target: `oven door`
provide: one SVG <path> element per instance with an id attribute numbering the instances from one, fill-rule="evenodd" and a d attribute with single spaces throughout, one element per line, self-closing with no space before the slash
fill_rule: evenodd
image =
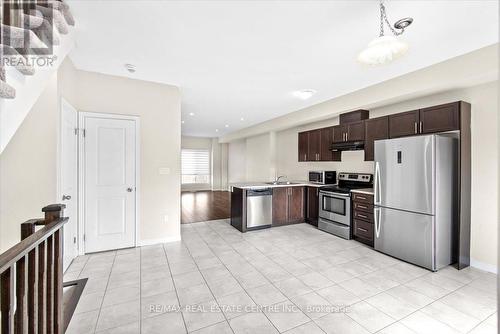
<path id="1" fill-rule="evenodd" d="M 332 192 L 320 191 L 319 206 L 319 217 L 342 224 L 346 225 L 350 225 L 350 194 L 334 193 Z"/>

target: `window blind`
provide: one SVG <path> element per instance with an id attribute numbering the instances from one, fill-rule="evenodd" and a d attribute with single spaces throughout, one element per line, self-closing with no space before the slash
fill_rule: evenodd
<path id="1" fill-rule="evenodd" d="M 209 183 L 210 171 L 210 154 L 209 150 L 203 149 L 182 149 L 181 152 L 182 176 L 182 183 Z"/>

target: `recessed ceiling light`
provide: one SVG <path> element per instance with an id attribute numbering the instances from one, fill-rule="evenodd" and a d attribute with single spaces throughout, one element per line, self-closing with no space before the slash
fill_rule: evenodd
<path id="1" fill-rule="evenodd" d="M 230 126 L 227 124 L 224 126 L 227 128 Z"/>
<path id="2" fill-rule="evenodd" d="M 195 115 L 192 111 L 191 113 L 190 111 L 189 116 L 194 116 Z"/>
<path id="3" fill-rule="evenodd" d="M 311 97 L 316 93 L 316 91 L 312 89 L 305 89 L 303 90 L 295 91 L 291 94 L 294 96 L 303 100 L 309 99 Z"/>
<path id="4" fill-rule="evenodd" d="M 219 132 L 219 129 L 215 129 L 215 132 Z"/>
<path id="5" fill-rule="evenodd" d="M 240 121 L 244 121 L 245 120 L 242 116 L 240 119 Z"/>
<path id="6" fill-rule="evenodd" d="M 186 122 L 183 120 L 182 119 L 181 124 L 184 124 Z"/>
<path id="7" fill-rule="evenodd" d="M 129 72 L 131 73 L 135 73 L 136 69 L 135 65 L 129 63 L 125 63 L 127 64 L 124 64 L 125 69 Z"/>

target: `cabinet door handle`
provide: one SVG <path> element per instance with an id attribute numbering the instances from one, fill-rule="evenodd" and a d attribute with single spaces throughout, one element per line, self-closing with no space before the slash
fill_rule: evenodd
<path id="1" fill-rule="evenodd" d="M 359 199 L 366 200 L 366 197 L 358 195 L 354 196 Z"/>
<path id="2" fill-rule="evenodd" d="M 348 141 L 348 132 L 346 132 L 346 141 Z"/>
<path id="3" fill-rule="evenodd" d="M 424 122 L 420 121 L 420 133 L 423 133 L 423 123 Z"/>
<path id="4" fill-rule="evenodd" d="M 367 219 L 368 217 L 364 215 L 357 213 L 356 215 L 359 217 Z"/>
<path id="5" fill-rule="evenodd" d="M 414 122 L 414 133 L 417 134 L 418 132 L 417 126 L 417 122 Z"/>
<path id="6" fill-rule="evenodd" d="M 357 229 L 363 232 L 367 232 L 367 230 L 363 228 L 358 227 Z"/>
<path id="7" fill-rule="evenodd" d="M 362 205 L 356 204 L 356 207 L 362 209 L 367 209 L 367 207 Z"/>

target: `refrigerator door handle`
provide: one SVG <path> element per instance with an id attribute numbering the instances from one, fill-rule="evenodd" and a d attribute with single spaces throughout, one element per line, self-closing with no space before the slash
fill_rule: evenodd
<path id="1" fill-rule="evenodd" d="M 380 203 L 380 171 L 379 164 L 377 161 L 375 164 L 375 171 L 374 190 L 374 203 L 375 205 L 379 205 Z"/>
<path id="2" fill-rule="evenodd" d="M 375 233 L 375 237 L 379 239 L 381 227 L 380 220 L 380 208 L 374 208 L 374 217 Z"/>

